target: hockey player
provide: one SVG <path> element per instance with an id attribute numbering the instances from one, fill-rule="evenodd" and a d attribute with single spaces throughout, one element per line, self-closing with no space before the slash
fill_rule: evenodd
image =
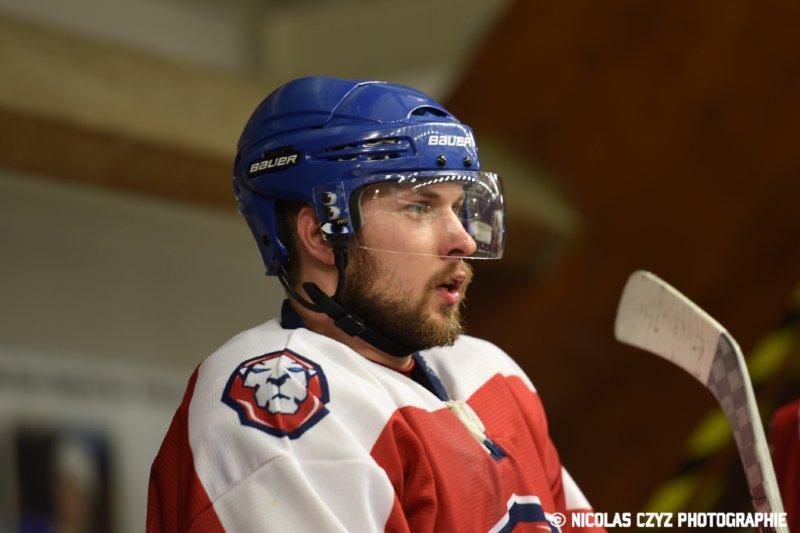
<path id="1" fill-rule="evenodd" d="M 482 169 L 471 130 L 425 94 L 399 85 L 315 77 L 291 81 L 268 96 L 253 113 L 239 141 L 234 170 L 234 187 L 238 208 L 251 228 L 269 274 L 277 276 L 288 293 L 280 316 L 232 338 L 196 369 L 151 471 L 148 510 L 148 531 L 469 531 L 570 530 L 570 513 L 589 510 L 589 504 L 562 465 L 548 435 L 544 412 L 533 385 L 514 361 L 493 344 L 461 334 L 459 309 L 473 274 L 465 259 L 499 259 L 504 246 L 505 214 L 500 177 Z"/>

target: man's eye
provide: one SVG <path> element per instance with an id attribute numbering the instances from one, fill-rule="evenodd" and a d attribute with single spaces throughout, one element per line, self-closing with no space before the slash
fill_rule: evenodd
<path id="1" fill-rule="evenodd" d="M 429 203 L 423 202 L 412 202 L 407 204 L 405 208 L 408 211 L 414 214 L 425 214 L 429 212 L 431 207 Z"/>

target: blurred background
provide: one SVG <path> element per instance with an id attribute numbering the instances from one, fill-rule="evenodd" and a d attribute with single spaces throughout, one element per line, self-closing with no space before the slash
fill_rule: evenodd
<path id="1" fill-rule="evenodd" d="M 550 430 L 564 461 L 598 511 L 750 510 L 746 485 L 728 427 L 707 391 L 681 370 L 613 340 L 613 320 L 622 286 L 633 269 L 650 269 L 684 292 L 729 328 L 747 354 L 766 425 L 777 407 L 800 396 L 800 31 L 800 4 L 786 1 L 678 2 L 550 2 L 515 0 L 327 0 L 0 0 L 0 516 L 0 530 L 143 531 L 148 470 L 193 368 L 229 337 L 278 314 L 282 294 L 275 279 L 266 278 L 248 230 L 235 212 L 229 180 L 236 140 L 250 112 L 269 91 L 295 77 L 312 74 L 390 80 L 426 90 L 474 128 L 485 168 L 502 172 L 509 201 L 510 235 L 505 259 L 478 267 L 467 310 L 467 331 L 498 344 L 518 360 L 537 386 L 549 414 Z"/>

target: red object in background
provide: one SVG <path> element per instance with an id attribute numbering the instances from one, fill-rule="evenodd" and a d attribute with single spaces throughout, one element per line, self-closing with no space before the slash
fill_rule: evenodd
<path id="1" fill-rule="evenodd" d="M 788 514 L 787 521 L 791 532 L 800 532 L 800 399 L 790 404 L 782 407 L 773 416 L 770 440 L 772 447 L 773 461 L 785 510 Z"/>

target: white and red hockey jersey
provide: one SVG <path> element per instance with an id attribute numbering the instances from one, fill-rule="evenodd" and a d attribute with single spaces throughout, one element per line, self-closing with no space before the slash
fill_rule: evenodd
<path id="1" fill-rule="evenodd" d="M 151 470 L 147 525 L 150 533 L 173 531 L 310 531 L 570 531 L 570 512 L 590 510 L 587 501 L 562 465 L 548 435 L 543 407 L 529 379 L 503 351 L 488 342 L 462 335 L 453 347 L 430 349 L 414 356 L 414 368 L 409 376 L 368 360 L 341 343 L 298 326 L 299 321 L 284 304 L 284 321 L 272 320 L 234 337 L 197 367 Z"/>

